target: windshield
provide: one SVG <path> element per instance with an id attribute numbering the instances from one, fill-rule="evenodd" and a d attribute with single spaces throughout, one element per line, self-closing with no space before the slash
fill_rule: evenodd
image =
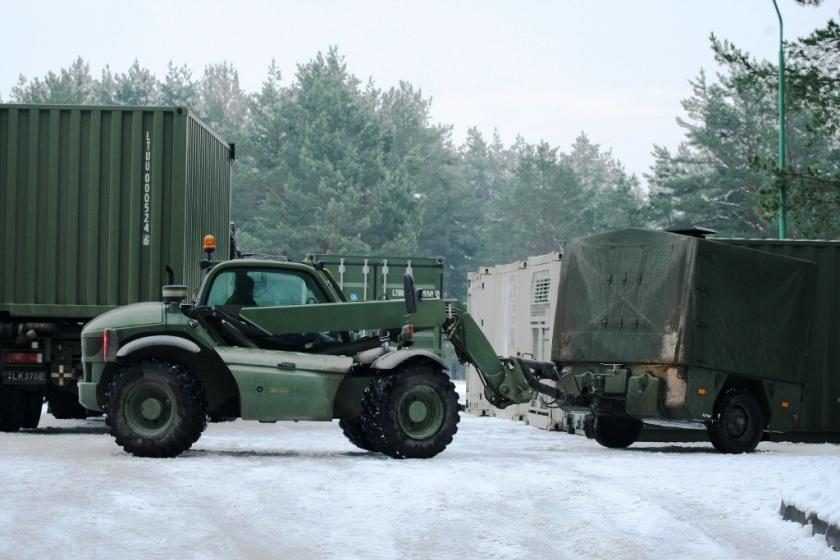
<path id="1" fill-rule="evenodd" d="M 229 306 L 256 307 L 301 305 L 327 302 L 322 291 L 311 276 L 291 270 L 228 270 L 219 274 L 214 280 L 207 299 L 207 306 Z"/>

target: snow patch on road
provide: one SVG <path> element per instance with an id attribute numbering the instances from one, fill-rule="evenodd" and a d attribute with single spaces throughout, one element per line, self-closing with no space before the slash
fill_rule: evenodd
<path id="1" fill-rule="evenodd" d="M 609 450 L 586 438 L 538 430 L 507 420 L 463 415 L 453 444 L 435 459 L 399 461 L 359 450 L 344 439 L 336 423 L 281 423 L 269 425 L 240 421 L 211 425 L 193 449 L 176 459 L 139 459 L 123 453 L 107 434 L 103 420 L 60 421 L 44 418 L 44 428 L 0 436 L 0 558 L 21 560 L 51 558 L 180 558 L 185 559 L 424 558 L 689 558 L 742 559 L 837 558 L 836 554 L 801 525 L 785 522 L 778 516 L 779 496 L 797 480 L 806 481 L 840 472 L 840 446 L 762 442 L 754 455 L 718 455 L 708 443 L 675 444 L 639 443 L 626 450 Z"/>

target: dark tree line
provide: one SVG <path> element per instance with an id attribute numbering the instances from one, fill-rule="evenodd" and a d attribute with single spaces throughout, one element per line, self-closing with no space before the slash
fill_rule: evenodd
<path id="1" fill-rule="evenodd" d="M 385 90 L 352 74 L 335 48 L 299 65 L 292 79 L 285 79 L 272 63 L 258 92 L 244 92 L 233 64 L 210 64 L 195 78 L 187 67 L 171 64 L 161 79 L 136 62 L 123 74 L 107 68 L 96 78 L 82 59 L 38 79 L 21 78 L 10 94 L 15 102 L 188 106 L 238 148 L 233 215 L 239 226 L 239 244 L 244 250 L 301 257 L 305 252 L 325 252 L 441 255 L 448 262 L 451 295 L 463 296 L 465 273 L 481 265 L 509 261 L 559 249 L 569 238 L 621 227 L 665 227 L 697 223 L 731 235 L 770 236 L 775 228 L 779 184 L 788 183 L 792 236 L 838 237 L 840 233 L 840 73 L 840 28 L 832 21 L 826 27 L 788 45 L 788 172 L 776 173 L 776 67 L 712 36 L 711 43 L 721 70 L 712 78 L 701 72 L 692 82 L 679 124 L 685 129 L 685 141 L 674 151 L 654 145 L 655 163 L 647 176 L 649 192 L 606 150 L 581 133 L 568 149 L 518 138 L 510 147 L 471 128 L 460 145 L 453 141 L 451 127 L 431 122 L 431 102 L 419 88 L 404 82 Z"/>
<path id="2" fill-rule="evenodd" d="M 247 251 L 302 257 L 307 252 L 441 255 L 448 262 L 451 292 L 462 297 L 466 272 L 484 264 L 511 260 L 559 249 L 568 238 L 613 227 L 641 225 L 643 198 L 638 182 L 612 156 L 581 134 L 567 153 L 542 142 L 533 145 L 520 138 L 511 146 L 504 146 L 497 136 L 488 139 L 472 128 L 461 146 L 453 143 L 451 127 L 432 123 L 429 100 L 417 87 L 405 82 L 386 90 L 354 77 L 335 48 L 299 66 L 292 80 L 285 80 L 272 63 L 259 91 L 247 94 L 240 86 L 236 69 L 228 63 L 210 65 L 195 79 L 188 68 L 171 64 L 162 80 L 136 62 L 123 74 L 107 68 L 96 78 L 85 61 L 79 58 L 68 67 L 31 80 L 22 77 L 10 95 L 15 102 L 188 106 L 238 148 L 233 203 L 240 247 Z"/>

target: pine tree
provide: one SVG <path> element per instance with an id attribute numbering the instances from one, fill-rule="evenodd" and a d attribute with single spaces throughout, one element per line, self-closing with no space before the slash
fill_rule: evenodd
<path id="1" fill-rule="evenodd" d="M 170 61 L 168 64 L 168 69 L 167 74 L 162 84 L 160 84 L 160 103 L 165 106 L 178 106 L 191 108 L 195 106 L 198 98 L 198 84 L 192 80 L 192 74 L 186 65 L 176 66 Z"/>
<path id="2" fill-rule="evenodd" d="M 242 141 L 249 121 L 249 96 L 240 86 L 238 70 L 230 63 L 225 62 L 206 66 L 202 77 L 198 85 L 198 92 L 195 109 L 202 119 L 228 141 L 238 143 Z"/>
<path id="3" fill-rule="evenodd" d="M 17 85 L 12 88 L 12 99 L 19 103 L 79 104 L 88 104 L 96 102 L 95 87 L 95 82 L 90 73 L 89 64 L 80 57 L 77 57 L 68 68 L 62 68 L 57 74 L 51 71 L 47 73 L 43 80 L 36 78 L 31 81 L 20 75 Z"/>
<path id="4" fill-rule="evenodd" d="M 119 105 L 136 106 L 152 106 L 160 104 L 160 85 L 157 79 L 149 69 L 140 66 L 139 61 L 135 60 L 126 73 L 115 75 L 114 80 L 114 87 L 113 102 Z"/>

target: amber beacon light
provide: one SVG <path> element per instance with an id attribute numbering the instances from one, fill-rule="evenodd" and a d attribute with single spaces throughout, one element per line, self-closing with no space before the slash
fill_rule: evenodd
<path id="1" fill-rule="evenodd" d="M 215 252 L 216 248 L 216 238 L 210 234 L 206 234 L 203 239 L 203 248 L 205 252 L 210 253 Z"/>

